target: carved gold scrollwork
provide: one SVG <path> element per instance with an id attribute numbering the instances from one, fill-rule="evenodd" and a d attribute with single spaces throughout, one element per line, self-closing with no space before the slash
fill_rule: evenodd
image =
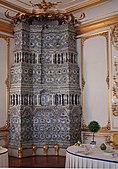
<path id="1" fill-rule="evenodd" d="M 36 6 L 40 9 L 44 9 L 42 10 L 46 11 L 51 8 L 54 7 L 59 3 L 60 3 L 62 2 L 50 3 L 52 2 L 47 2 L 44 0 L 42 0 L 42 2 L 37 4 L 33 4 L 30 0 L 30 3 L 33 7 Z"/>
<path id="2" fill-rule="evenodd" d="M 5 81 L 5 83 L 8 91 L 9 89 L 9 78 L 7 77 Z"/>
<path id="3" fill-rule="evenodd" d="M 114 75 L 112 77 L 112 112 L 114 116 L 118 116 L 118 63 L 117 56 L 114 56 L 113 59 L 113 73 Z"/>
<path id="4" fill-rule="evenodd" d="M 108 120 L 107 127 L 106 127 L 109 131 L 111 129 L 111 125 L 110 120 Z"/>
<path id="5" fill-rule="evenodd" d="M 84 117 L 82 120 L 82 130 L 88 130 L 88 128 L 86 124 L 85 125 Z"/>
<path id="6" fill-rule="evenodd" d="M 114 116 L 118 116 L 118 106 L 116 102 L 112 104 L 112 111 Z"/>
<path id="7" fill-rule="evenodd" d="M 68 12 L 65 10 L 61 11 L 63 10 L 58 11 L 60 10 L 50 10 L 50 8 L 55 7 L 59 2 L 54 3 L 50 2 L 47 2 L 44 0 L 40 3 L 34 4 L 30 1 L 30 3 L 32 6 L 33 7 L 38 7 L 38 9 L 34 9 L 31 11 L 27 11 L 26 13 L 22 13 L 18 12 L 15 16 L 10 16 L 8 10 L 5 12 L 5 16 L 8 18 L 13 20 L 15 24 L 22 21 L 23 22 L 31 22 L 31 18 L 37 18 L 42 20 L 42 19 L 46 20 L 44 19 L 53 19 L 57 20 L 61 23 L 71 23 L 75 25 L 80 24 L 80 19 L 81 21 L 84 17 L 85 19 L 85 14 L 83 13 L 81 13 L 79 18 L 77 20 L 72 13 Z"/>
<path id="8" fill-rule="evenodd" d="M 111 29 L 111 41 L 116 50 L 118 50 L 118 24 L 116 25 L 114 25 Z"/>
<path id="9" fill-rule="evenodd" d="M 83 90 L 85 86 L 85 81 L 83 76 L 82 78 L 82 90 Z"/>
<path id="10" fill-rule="evenodd" d="M 7 131 L 9 126 L 8 124 L 8 120 L 6 120 L 6 122 L 5 126 L 1 127 L 0 126 L 0 131 Z"/>
<path id="11" fill-rule="evenodd" d="M 109 79 L 109 75 L 108 73 L 106 80 L 108 87 L 109 90 L 109 81 L 110 83 Z"/>

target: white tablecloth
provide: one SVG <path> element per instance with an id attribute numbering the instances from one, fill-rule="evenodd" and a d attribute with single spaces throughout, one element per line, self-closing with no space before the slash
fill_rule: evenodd
<path id="1" fill-rule="evenodd" d="M 96 168 L 104 169 L 102 168 L 111 169 L 118 169 L 118 151 L 115 151 L 114 149 L 114 155 L 111 153 L 106 153 L 103 151 L 99 149 L 101 148 L 97 147 L 93 148 L 90 149 L 90 153 L 87 155 L 84 154 L 82 150 L 86 150 L 84 148 L 77 146 L 71 146 L 67 148 L 66 155 L 66 161 L 65 168 L 91 168 L 98 169 Z"/>
<path id="2" fill-rule="evenodd" d="M 7 167 L 8 169 L 8 149 L 0 147 L 0 169 L 1 167 L 6 168 Z"/>

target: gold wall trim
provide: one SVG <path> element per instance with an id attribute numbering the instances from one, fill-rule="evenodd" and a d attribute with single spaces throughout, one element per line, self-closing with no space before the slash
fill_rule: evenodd
<path id="1" fill-rule="evenodd" d="M 0 34 L 0 38 L 3 38 L 6 42 L 6 78 L 5 82 L 6 88 L 6 114 L 5 112 L 6 116 L 6 124 L 2 127 L 0 127 L 0 131 L 7 131 L 8 129 L 8 117 L 9 103 L 9 78 L 10 74 L 9 76 L 10 72 L 10 69 L 9 71 L 10 67 L 10 38 L 12 38 L 6 35 Z"/>
<path id="2" fill-rule="evenodd" d="M 81 81 L 82 85 L 81 83 L 82 89 L 82 130 L 88 130 L 86 123 L 85 125 L 85 121 L 84 116 L 85 118 L 84 109 L 84 91 L 85 83 L 83 84 L 83 80 L 84 78 L 84 82 L 86 82 L 85 81 L 84 74 L 84 44 L 87 39 L 92 38 L 97 36 L 101 36 L 105 37 L 106 41 L 106 49 L 107 55 L 106 53 L 107 65 L 107 74 L 106 81 L 108 88 L 108 118 L 107 125 L 102 127 L 101 126 L 101 131 L 107 131 L 111 129 L 110 114 L 110 80 L 109 73 L 110 69 L 109 62 L 109 54 L 108 39 L 109 41 L 108 37 L 108 33 L 106 30 L 105 32 L 101 32 L 94 34 L 90 34 L 92 35 L 85 36 L 81 38 L 81 71 L 82 69 L 81 74 L 81 79 L 82 83 Z"/>
<path id="3" fill-rule="evenodd" d="M 13 34 L 14 31 L 13 30 L 14 28 L 12 24 L 1 21 L 0 22 L 0 31 L 14 35 Z"/>
<path id="4" fill-rule="evenodd" d="M 90 0 L 86 1 L 82 3 L 71 7 L 66 9 L 66 12 L 69 13 L 74 12 L 81 9 L 92 7 L 96 5 L 105 3 L 106 2 L 111 1 L 109 0 L 103 0 L 105 1 L 101 0 Z"/>
<path id="5" fill-rule="evenodd" d="M 111 72 L 112 84 L 111 82 L 112 89 L 113 90 L 113 85 L 114 81 L 113 83 L 114 79 L 113 80 L 114 77 L 114 70 L 115 72 L 114 68 L 115 70 L 114 63 L 114 55 L 116 54 L 113 54 L 113 50 L 115 50 L 117 53 L 118 47 L 117 41 L 118 37 L 117 35 L 118 33 L 118 24 L 114 25 L 112 28 L 111 26 L 110 35 L 111 41 L 110 39 L 111 54 Z M 118 117 L 117 112 L 118 114 L 117 107 L 116 108 L 116 110 L 113 109 L 113 103 L 111 99 L 112 114 L 112 128 L 118 131 L 118 125 L 115 125 L 115 122 Z M 117 101 L 116 103 L 115 101 L 115 105 L 116 107 L 117 105 Z M 112 94 L 113 95 L 113 92 L 112 90 Z M 112 98 L 114 97 L 112 96 Z"/>
<path id="6" fill-rule="evenodd" d="M 0 4 L 0 7 L 4 8 L 4 9 L 12 11 L 16 13 L 17 11 L 5 6 Z"/>
<path id="7" fill-rule="evenodd" d="M 100 19 L 96 21 L 91 22 L 83 24 L 80 25 L 76 27 L 77 35 L 83 34 L 86 33 L 99 29 L 104 28 L 108 26 L 110 26 L 114 24 L 118 23 L 118 14 L 117 14 L 104 18 Z"/>
<path id="8" fill-rule="evenodd" d="M 5 0 L 0 0 L 0 4 L 1 4 L 15 10 L 25 13 L 28 13 L 26 12 L 30 11 L 25 8 L 19 6 L 13 3 L 9 2 Z"/>

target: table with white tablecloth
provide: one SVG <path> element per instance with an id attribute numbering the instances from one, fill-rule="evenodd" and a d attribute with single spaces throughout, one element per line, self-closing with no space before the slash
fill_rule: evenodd
<path id="1" fill-rule="evenodd" d="M 1 167 L 4 168 L 8 167 L 8 149 L 1 147 L 0 148 L 0 169 Z"/>
<path id="2" fill-rule="evenodd" d="M 112 150 L 113 153 L 108 153 L 100 149 L 100 147 L 97 147 L 91 148 L 91 146 L 86 146 L 80 147 L 82 146 L 77 146 L 73 145 L 73 146 L 68 147 L 66 153 L 66 161 L 65 168 L 97 168 L 101 168 L 101 169 L 105 168 L 110 169 L 118 169 L 118 150 Z M 85 147 L 86 147 L 90 150 L 87 151 L 86 152 Z"/>

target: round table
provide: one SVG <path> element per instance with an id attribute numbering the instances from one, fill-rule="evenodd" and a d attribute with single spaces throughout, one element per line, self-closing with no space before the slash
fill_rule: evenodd
<path id="1" fill-rule="evenodd" d="M 91 148 L 91 146 L 89 145 L 85 145 L 81 147 L 82 146 L 77 146 L 73 145 L 73 146 L 68 147 L 66 153 L 66 161 L 65 168 L 97 168 L 104 169 L 102 168 L 113 169 L 118 169 L 118 150 L 112 150 L 114 151 L 113 153 L 109 153 L 102 151 L 99 147 Z M 86 147 L 90 150 L 89 151 L 87 154 Z"/>
<path id="2" fill-rule="evenodd" d="M 7 167 L 8 169 L 8 149 L 4 148 L 0 146 L 0 169 L 2 167 L 3 168 Z"/>

